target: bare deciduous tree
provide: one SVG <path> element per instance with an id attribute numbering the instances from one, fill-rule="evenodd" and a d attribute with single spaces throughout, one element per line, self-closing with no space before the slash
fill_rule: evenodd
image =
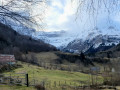
<path id="1" fill-rule="evenodd" d="M 2 0 L 0 3 L 0 21 L 3 23 L 8 24 L 7 22 L 11 21 L 18 24 L 21 24 L 28 27 L 32 27 L 34 25 L 32 24 L 37 25 L 39 24 L 37 22 L 35 19 L 37 16 L 37 20 L 38 19 L 42 22 L 43 17 L 42 17 L 43 15 L 41 14 L 44 14 L 44 10 L 42 10 L 40 10 L 39 12 L 39 16 L 38 13 L 33 15 L 31 10 L 32 10 L 31 8 L 37 5 L 41 5 L 42 7 L 42 9 L 43 9 L 43 6 L 45 9 L 44 5 L 42 4 L 45 4 L 45 0 Z M 39 25 L 39 26 L 43 26 L 41 25 Z"/>
<path id="2" fill-rule="evenodd" d="M 120 1 L 118 0 L 71 0 L 73 1 L 77 1 L 78 3 L 77 13 L 82 11 L 83 10 L 87 12 L 89 12 L 89 14 L 99 13 L 100 9 L 104 10 L 102 11 L 107 11 L 108 13 L 112 13 L 114 11 L 119 10 L 119 7 L 118 6 L 120 5 Z"/>

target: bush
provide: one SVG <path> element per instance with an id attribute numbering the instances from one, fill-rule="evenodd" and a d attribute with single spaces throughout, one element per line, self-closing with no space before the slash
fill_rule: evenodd
<path id="1" fill-rule="evenodd" d="M 45 87 L 41 85 L 37 85 L 34 87 L 38 90 L 45 90 Z"/>

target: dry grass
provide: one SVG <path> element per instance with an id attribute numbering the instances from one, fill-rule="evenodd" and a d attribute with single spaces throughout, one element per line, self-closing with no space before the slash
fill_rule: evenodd
<path id="1" fill-rule="evenodd" d="M 59 58 L 55 53 L 56 52 L 40 52 L 42 53 L 37 53 L 36 56 L 38 59 L 38 60 L 47 62 L 51 62 Z"/>

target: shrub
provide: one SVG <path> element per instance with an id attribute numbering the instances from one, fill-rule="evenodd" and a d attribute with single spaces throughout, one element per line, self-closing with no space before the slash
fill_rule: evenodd
<path id="1" fill-rule="evenodd" d="M 37 85 L 34 87 L 38 90 L 45 90 L 45 87 L 41 85 Z"/>

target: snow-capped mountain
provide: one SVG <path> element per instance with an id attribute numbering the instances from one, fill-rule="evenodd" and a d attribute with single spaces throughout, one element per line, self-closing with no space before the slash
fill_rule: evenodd
<path id="1" fill-rule="evenodd" d="M 98 35 L 91 39 L 81 40 L 83 39 L 74 40 L 68 44 L 66 48 L 64 49 L 67 50 L 74 52 L 74 51 L 77 52 L 83 51 L 84 52 L 89 52 L 87 53 L 92 52 L 103 51 L 108 49 L 118 44 L 119 44 L 120 40 L 120 37 L 116 36 L 108 35 L 104 35 L 100 34 L 102 35 Z"/>
<path id="2" fill-rule="evenodd" d="M 78 53 L 81 51 L 86 52 L 94 52 L 106 50 L 116 45 L 120 42 L 120 31 L 115 28 L 115 27 L 111 26 L 107 27 L 109 28 L 99 29 L 95 27 L 95 28 L 91 30 L 87 30 L 76 32 L 72 31 L 74 32 L 65 31 L 65 30 L 49 32 L 41 31 L 37 31 L 33 29 L 27 27 L 20 24 L 21 25 L 17 25 L 16 21 L 15 24 L 13 21 L 9 21 L 9 25 L 15 30 L 21 34 L 28 35 L 34 38 L 35 39 L 40 39 L 46 42 L 47 43 L 48 43 L 55 46 L 61 50 L 66 51 Z"/>
<path id="3" fill-rule="evenodd" d="M 0 22 L 5 24 L 8 25 L 21 34 L 28 35 L 34 38 L 35 39 L 40 39 L 46 42 L 47 43 L 51 44 L 62 50 L 67 50 L 73 52 L 78 52 L 82 51 L 87 52 L 94 52 L 102 50 L 105 50 L 112 47 L 112 46 L 117 45 L 120 41 L 120 30 L 118 30 L 113 26 L 109 26 L 105 28 L 102 28 L 102 24 L 99 25 L 100 28 L 95 27 L 94 29 L 88 29 L 89 27 L 87 29 L 88 30 L 82 30 L 82 28 L 81 27 L 79 31 L 75 31 L 77 29 L 77 30 L 80 28 L 76 28 L 74 31 L 75 26 L 74 28 L 74 25 L 69 23 L 68 28 L 69 29 L 74 29 L 72 30 L 73 31 L 68 30 L 54 31 L 49 32 L 43 31 L 37 31 L 35 30 L 36 28 L 30 21 L 34 22 L 34 19 L 36 23 L 37 21 L 37 25 L 44 25 L 45 21 L 44 23 L 38 21 L 38 17 L 41 21 L 43 17 L 44 18 L 43 12 L 46 10 L 46 6 L 48 6 L 44 3 L 41 3 L 40 0 L 22 0 L 20 3 L 19 0 L 12 2 L 11 2 L 8 4 L 6 3 L 10 1 L 9 0 L 5 3 L 4 7 L 5 8 L 1 7 L 0 11 L 4 13 L 5 15 L 7 12 L 8 16 L 4 17 L 6 15 L 0 16 Z M 90 25 L 89 24 L 85 26 L 87 27 L 88 26 Z M 69 27 L 71 25 L 73 27 Z M 41 29 L 39 28 L 37 28 L 37 29 Z M 104 21 L 103 19 L 102 21 Z M 35 9 L 37 10 L 34 10 Z M 51 21 L 51 18 L 50 19 Z M 32 29 L 33 28 L 35 29 Z"/>
<path id="4" fill-rule="evenodd" d="M 71 52 L 75 52 L 79 53 L 81 51 L 89 53 L 91 52 L 95 53 L 93 52 L 103 51 L 108 49 L 120 43 L 120 31 L 111 26 L 102 30 L 98 30 L 98 28 L 93 29 L 95 30 L 91 30 L 91 32 L 87 35 L 85 39 L 76 39 L 71 42 L 67 45 L 68 46 L 63 49 Z"/>
<path id="5" fill-rule="evenodd" d="M 85 52 L 90 53 L 88 52 L 93 52 L 102 51 L 106 50 L 118 44 L 119 44 L 120 40 L 120 31 L 111 26 L 110 26 L 107 28 L 100 30 L 97 28 L 95 28 L 91 30 L 86 30 L 83 32 L 76 32 L 72 33 L 68 31 L 63 30 L 59 31 L 48 32 L 42 31 L 36 31 L 32 29 L 26 28 L 21 26 L 21 29 L 17 30 L 19 31 L 19 33 L 31 36 L 35 39 L 40 39 L 46 42 L 47 43 L 48 43 L 55 46 L 61 50 L 66 51 L 78 53 L 82 51 Z"/>
<path id="6" fill-rule="evenodd" d="M 47 32 L 43 31 L 37 31 L 31 28 L 26 26 L 26 25 L 18 23 L 13 20 L 9 19 L 11 18 L 7 18 L 3 21 L 1 19 L 1 22 L 7 25 L 8 25 L 21 34 L 28 35 L 34 38 L 35 39 L 40 39 L 52 45 L 53 45 L 62 50 L 73 52 L 78 52 L 82 51 L 87 52 L 95 52 L 109 49 L 110 48 L 115 45 L 117 45 L 120 41 L 120 30 L 117 30 L 114 26 L 110 26 L 106 28 L 102 29 L 100 29 L 96 27 L 94 29 L 90 30 L 70 31 L 69 30 L 67 31 L 64 30 L 58 31 Z M 28 13 L 24 14 L 30 16 L 27 14 Z M 5 22 L 4 21 L 7 21 L 7 23 Z M 18 16 L 17 18 L 19 18 Z"/>
<path id="7" fill-rule="evenodd" d="M 34 38 L 41 39 L 47 43 L 51 44 L 57 47 L 58 48 L 62 47 L 66 47 L 68 44 L 70 42 L 75 39 L 76 36 L 68 33 L 67 31 L 62 30 L 60 31 L 49 32 L 39 31 L 35 32 L 33 36 Z"/>
<path id="8" fill-rule="evenodd" d="M 94 30 L 87 30 L 83 32 L 71 33 L 68 31 L 63 30 L 59 31 L 48 32 L 42 31 L 37 31 L 31 32 L 32 34 L 27 33 L 29 34 L 27 35 L 32 35 L 32 37 L 36 39 L 40 39 L 46 42 L 47 43 L 48 43 L 55 46 L 60 49 L 64 51 L 67 51 L 79 53 L 80 51 L 87 52 L 92 52 L 103 51 L 108 49 L 118 44 L 119 44 L 120 40 L 120 31 L 111 26 L 108 26 L 110 27 L 100 30 L 97 28 L 92 29 Z"/>

